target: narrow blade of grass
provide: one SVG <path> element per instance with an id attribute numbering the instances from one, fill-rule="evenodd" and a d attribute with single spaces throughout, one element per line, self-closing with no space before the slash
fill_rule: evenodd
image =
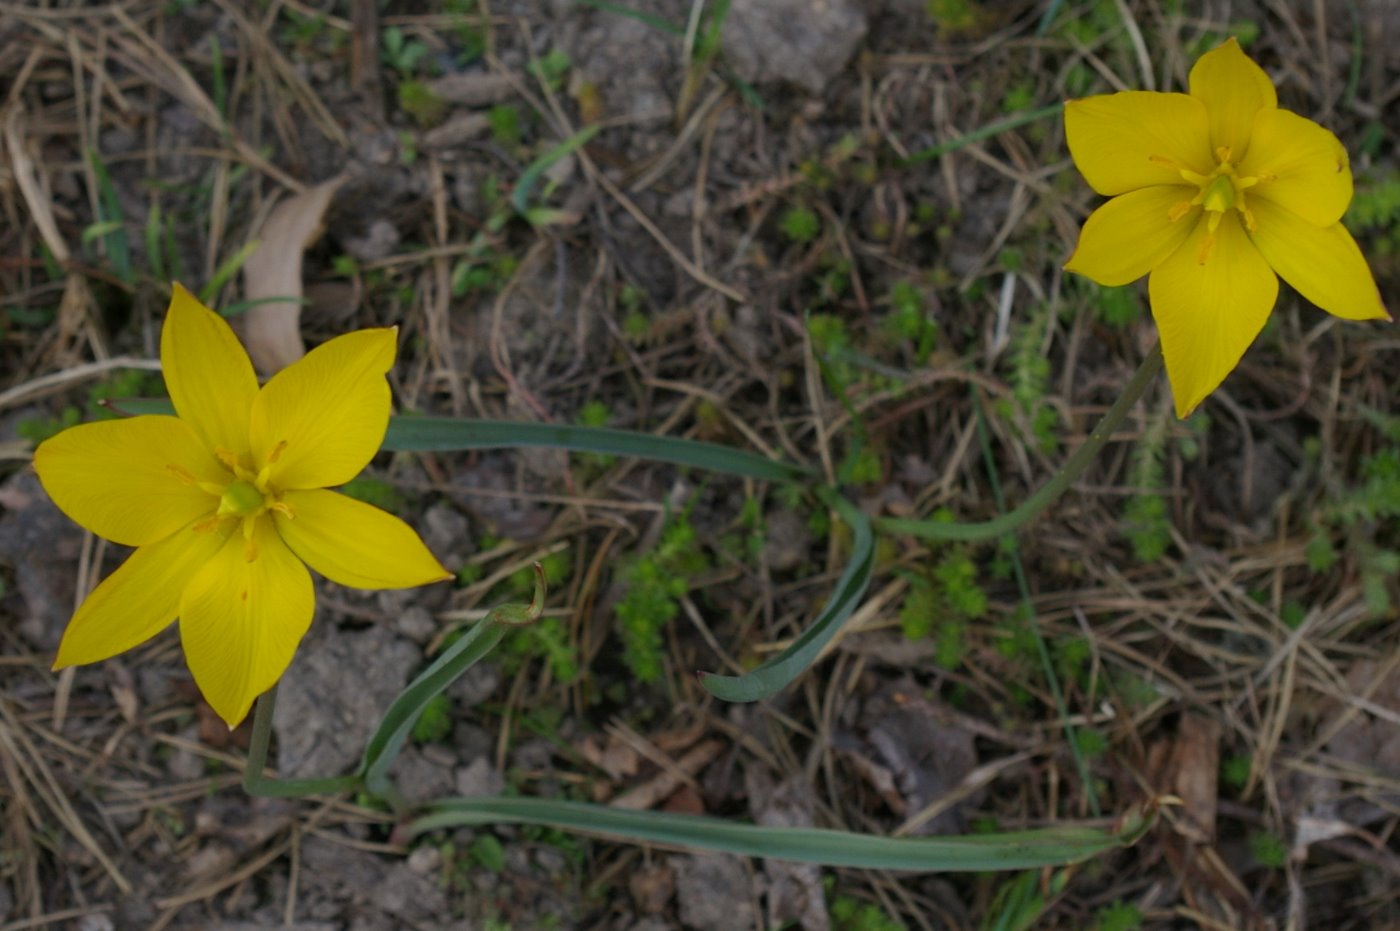
<path id="1" fill-rule="evenodd" d="M 602 128 L 597 123 L 586 127 L 552 148 L 533 161 L 521 175 L 511 195 L 512 204 L 518 214 L 525 216 L 529 208 L 529 198 L 543 173 L 555 162 L 586 144 Z"/>
<path id="2" fill-rule="evenodd" d="M 408 838 L 433 830 L 506 823 L 541 825 L 633 843 L 651 844 L 853 868 L 946 872 L 1028 869 L 1080 862 L 1111 850 L 1133 844 L 1150 828 L 1153 818 L 1147 809 L 1129 814 L 1117 828 L 1070 825 L 1025 831 L 952 837 L 890 838 L 828 829 L 769 827 L 701 816 L 625 810 L 584 803 L 546 799 L 486 797 L 439 801 L 407 826 Z"/>
<path id="3" fill-rule="evenodd" d="M 986 125 L 956 138 L 911 154 L 899 164 L 906 166 L 936 159 L 972 144 L 1010 130 L 1061 113 L 1064 103 L 1056 103 L 1038 109 L 1025 111 Z"/>
<path id="4" fill-rule="evenodd" d="M 757 668 L 741 676 L 731 676 L 701 673 L 701 683 L 709 692 L 722 700 L 734 702 L 749 702 L 763 699 L 783 689 L 811 666 L 854 610 L 867 589 L 874 567 L 874 546 L 869 518 L 846 500 L 833 494 L 828 496 L 828 503 L 853 530 L 852 555 L 828 603 L 816 620 L 780 654 Z"/>
<path id="5" fill-rule="evenodd" d="M 258 241 L 254 240 L 245 244 L 217 267 L 212 278 L 198 292 L 199 301 L 207 305 L 211 305 L 221 290 L 243 266 L 259 245 Z"/>
<path id="6" fill-rule="evenodd" d="M 119 279 L 129 285 L 133 280 L 129 243 L 124 226 L 125 220 L 119 197 L 100 154 L 91 148 L 87 153 L 98 188 L 98 220 L 103 228 L 102 238 L 106 255 Z"/>
<path id="7" fill-rule="evenodd" d="M 684 35 L 684 30 L 672 22 L 651 12 L 604 0 L 578 0 L 581 4 L 603 11 L 630 18 L 664 33 L 678 37 Z"/>

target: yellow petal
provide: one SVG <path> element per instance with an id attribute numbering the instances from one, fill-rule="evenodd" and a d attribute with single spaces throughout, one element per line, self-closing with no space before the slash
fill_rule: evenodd
<path id="1" fill-rule="evenodd" d="M 1278 278 L 1244 231 L 1234 210 L 1225 215 L 1214 234 L 1214 243 L 1204 264 L 1200 261 L 1209 221 L 1203 217 L 1183 245 L 1152 272 L 1149 279 L 1150 302 L 1161 338 L 1163 354 L 1178 416 L 1184 418 L 1214 389 L 1235 366 L 1264 325 L 1274 305 L 1278 289 Z"/>
<path id="2" fill-rule="evenodd" d="M 1190 94 L 1204 103 L 1209 116 L 1210 135 L 1212 152 L 1224 146 L 1230 150 L 1231 159 L 1237 163 L 1244 158 L 1250 145 L 1250 129 L 1258 110 L 1277 107 L 1277 97 L 1274 85 L 1262 68 L 1246 56 L 1234 37 L 1201 56 L 1194 65 L 1189 76 Z"/>
<path id="3" fill-rule="evenodd" d="M 296 515 L 291 519 L 274 512 L 277 528 L 292 551 L 320 574 L 341 585 L 365 589 L 405 588 L 443 580 L 451 577 L 409 525 L 380 509 L 338 493 L 322 490 L 288 492 L 283 499 Z"/>
<path id="4" fill-rule="evenodd" d="M 166 385 L 178 416 L 191 424 L 210 449 L 223 448 L 241 457 L 248 452 L 248 432 L 249 414 L 258 390 L 257 380 L 247 354 L 226 321 L 203 305 L 183 287 L 176 283 L 161 335 L 161 362 Z"/>
<path id="5" fill-rule="evenodd" d="M 1351 200 L 1353 187 L 1347 152 L 1335 135 L 1312 121 L 1286 110 L 1260 110 L 1254 117 L 1249 154 L 1238 166 L 1238 175 L 1245 177 L 1272 177 L 1245 191 L 1250 205 L 1257 198 L 1269 199 L 1316 226 L 1330 226 L 1340 220 Z"/>
<path id="6" fill-rule="evenodd" d="M 1200 208 L 1193 208 L 1173 222 L 1169 215 L 1173 208 L 1188 203 L 1197 193 L 1196 188 L 1181 186 L 1155 186 L 1127 193 L 1114 198 L 1097 209 L 1085 222 L 1075 251 L 1065 266 L 1065 270 L 1084 275 L 1105 286 L 1121 286 L 1136 280 L 1146 274 L 1180 246 L 1193 229 Z"/>
<path id="7" fill-rule="evenodd" d="M 1065 126 L 1068 145 L 1075 163 L 1087 181 L 1098 193 L 1111 196 L 1150 186 L 1182 184 L 1181 169 L 1209 175 L 1215 163 L 1209 143 L 1209 125 L 1205 108 L 1199 101 L 1185 94 L 1129 91 L 1068 101 L 1065 105 Z"/>
<path id="8" fill-rule="evenodd" d="M 159 542 L 136 550 L 115 572 L 98 585 L 79 607 L 64 632 L 54 665 L 56 669 L 104 660 L 141 644 L 168 626 L 176 617 L 181 592 L 189 581 L 219 550 L 225 540 L 216 532 L 198 532 L 188 527 Z"/>
<path id="9" fill-rule="evenodd" d="M 1305 298 L 1329 313 L 1351 320 L 1389 319 L 1375 280 L 1361 251 L 1342 223 L 1318 227 L 1272 203 L 1255 200 L 1252 204 L 1257 224 L 1252 240 L 1276 272 Z"/>
<path id="10" fill-rule="evenodd" d="M 297 646 L 310 625 L 314 611 L 314 592 L 307 568 L 284 545 L 269 520 L 258 520 L 251 542 L 257 551 L 254 560 L 247 560 L 247 542 L 241 532 L 232 534 L 224 545 L 188 583 L 180 600 L 180 634 L 189 667 L 205 700 L 232 729 L 244 719 L 255 698 L 275 684 L 290 663 Z"/>
<path id="11" fill-rule="evenodd" d="M 253 404 L 251 432 L 254 460 L 260 464 L 281 447 L 271 471 L 272 484 L 279 490 L 317 488 L 343 484 L 360 472 L 378 450 L 387 428 L 390 409 L 390 392 L 385 376 L 396 356 L 395 328 L 359 330 L 328 341 L 271 378 Z"/>
<path id="12" fill-rule="evenodd" d="M 195 480 L 226 482 L 230 477 L 189 425 L 173 416 L 141 416 L 123 420 L 103 421 L 72 427 L 41 443 L 34 453 L 34 466 L 49 496 L 72 520 L 101 536 L 127 546 L 143 546 L 164 539 L 196 519 L 214 512 L 218 502 L 212 495 L 191 483 Z"/>

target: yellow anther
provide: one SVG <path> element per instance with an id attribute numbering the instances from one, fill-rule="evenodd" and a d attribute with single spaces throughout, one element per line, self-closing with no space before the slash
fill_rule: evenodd
<path id="1" fill-rule="evenodd" d="M 1198 255 L 1198 264 L 1205 265 L 1215 244 L 1215 237 L 1211 232 L 1207 232 L 1202 242 Z"/>
<path id="2" fill-rule="evenodd" d="M 1230 162 L 1232 151 L 1231 146 L 1220 146 L 1215 151 L 1218 161 L 1224 166 L 1228 166 Z"/>
<path id="3" fill-rule="evenodd" d="M 289 505 L 284 502 L 278 501 L 268 505 L 269 510 L 275 511 L 290 519 L 295 519 L 296 515 L 294 509 Z"/>
<path id="4" fill-rule="evenodd" d="M 235 453 L 223 447 L 217 446 L 214 449 L 215 456 L 231 471 L 237 473 L 239 469 L 238 459 Z"/>
<path id="5" fill-rule="evenodd" d="M 1175 160 L 1162 156 L 1154 154 L 1150 154 L 1147 159 L 1153 163 L 1171 168 L 1177 168 L 1178 164 Z"/>
<path id="6" fill-rule="evenodd" d="M 242 532 L 245 540 L 243 553 L 245 561 L 250 563 L 256 560 L 258 553 L 258 549 L 254 539 L 257 518 L 249 515 L 242 520 Z"/>
<path id="7" fill-rule="evenodd" d="M 283 452 L 288 445 L 288 441 L 284 439 L 278 442 L 269 454 L 266 461 L 269 465 L 277 462 Z"/>
<path id="8" fill-rule="evenodd" d="M 193 525 L 192 530 L 197 533 L 206 533 L 211 531 L 216 528 L 223 518 L 216 514 L 204 519 Z"/>
<path id="9" fill-rule="evenodd" d="M 195 476 L 187 469 L 177 464 L 172 463 L 165 466 L 166 470 L 170 472 L 179 480 L 184 484 L 190 486 L 196 486 L 198 482 Z"/>
<path id="10" fill-rule="evenodd" d="M 1169 209 L 1168 214 L 1169 220 L 1174 223 L 1178 221 L 1188 213 L 1189 213 L 1194 205 L 1191 201 L 1182 201 Z"/>

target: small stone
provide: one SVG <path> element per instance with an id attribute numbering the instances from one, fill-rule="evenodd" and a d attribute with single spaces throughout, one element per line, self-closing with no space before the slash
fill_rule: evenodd
<path id="1" fill-rule="evenodd" d="M 467 766 L 458 768 L 455 775 L 455 787 L 457 796 L 474 797 L 499 795 L 505 788 L 504 778 L 495 769 L 487 758 L 480 757 Z"/>
<path id="2" fill-rule="evenodd" d="M 435 873 L 442 867 L 442 853 L 436 846 L 424 845 L 416 848 L 411 852 L 407 860 L 407 864 L 410 871 L 419 875 L 429 875 Z"/>
<path id="3" fill-rule="evenodd" d="M 843 69 L 864 37 L 867 29 L 864 5 L 850 0 L 734 0 L 723 27 L 722 41 L 725 60 L 741 78 L 750 82 L 783 81 L 799 86 L 814 95 L 820 94 L 831 79 Z"/>
<path id="4" fill-rule="evenodd" d="M 396 617 L 394 621 L 394 627 L 397 632 L 410 639 L 420 644 L 425 644 L 437 633 L 437 624 L 430 613 L 421 606 L 412 606 Z"/>
<path id="5" fill-rule="evenodd" d="M 381 217 L 373 220 L 366 231 L 359 237 L 347 237 L 343 240 L 346 251 L 357 260 L 364 262 L 370 262 L 385 258 L 392 253 L 401 241 L 402 237 L 397 228 L 389 221 Z"/>
<path id="6" fill-rule="evenodd" d="M 675 856 L 676 883 L 679 917 L 683 924 L 698 931 L 731 931 L 755 926 L 755 917 L 747 890 L 751 882 L 739 857 L 728 855 Z"/>

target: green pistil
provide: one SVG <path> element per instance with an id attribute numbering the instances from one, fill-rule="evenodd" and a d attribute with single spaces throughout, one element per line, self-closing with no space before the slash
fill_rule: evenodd
<path id="1" fill-rule="evenodd" d="M 1223 213 L 1233 207 L 1235 203 L 1235 187 L 1231 177 L 1222 174 L 1215 177 L 1204 187 L 1202 204 L 1205 210 L 1217 213 Z"/>
<path id="2" fill-rule="evenodd" d="M 264 507 L 264 496 L 255 485 L 239 478 L 225 487 L 218 510 L 219 516 L 249 516 L 255 514 Z"/>

